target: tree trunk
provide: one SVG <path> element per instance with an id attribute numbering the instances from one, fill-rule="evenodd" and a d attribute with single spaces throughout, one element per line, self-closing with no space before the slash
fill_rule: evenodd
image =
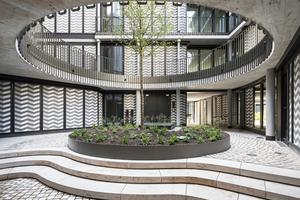
<path id="1" fill-rule="evenodd" d="M 144 130 L 144 101 L 143 86 L 143 56 L 141 52 L 140 57 L 140 80 L 141 92 L 141 96 L 140 100 L 141 100 L 140 104 L 141 108 L 141 130 Z"/>

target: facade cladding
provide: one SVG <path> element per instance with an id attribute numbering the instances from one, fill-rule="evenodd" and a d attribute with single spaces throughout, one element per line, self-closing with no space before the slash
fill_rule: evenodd
<path id="1" fill-rule="evenodd" d="M 2 76 L 0 83 L 0 134 L 24 132 L 57 130 L 90 127 L 94 124 L 101 124 L 104 118 L 108 123 L 112 121 L 111 115 L 124 120 L 132 119 L 134 124 L 137 120 L 137 109 L 138 100 L 136 91 L 139 88 L 132 88 L 125 92 L 119 89 L 105 90 L 96 87 L 78 86 L 43 81 L 39 83 L 35 80 L 24 79 L 15 77 L 11 80 Z M 63 40 L 69 39 L 71 47 L 66 44 L 58 48 L 50 43 L 45 43 L 43 48 L 47 53 L 76 67 L 112 74 L 125 75 L 135 77 L 139 75 L 139 55 L 128 46 L 116 45 L 116 41 L 101 40 L 101 44 L 97 47 L 95 36 L 111 36 L 111 22 L 115 25 L 119 23 L 121 15 L 119 2 L 112 2 L 112 6 L 104 6 L 100 4 L 76 7 L 45 16 L 42 25 L 49 31 Z M 180 91 L 179 100 L 175 91 L 176 87 L 171 88 L 167 93 L 159 84 L 147 95 L 157 99 L 165 97 L 167 109 L 162 109 L 170 119 L 171 123 L 176 124 L 177 113 L 180 115 L 180 124 L 184 125 L 191 121 L 191 114 L 198 124 L 217 124 L 226 126 L 229 120 L 228 109 L 231 103 L 232 127 L 248 129 L 264 134 L 266 130 L 266 79 L 262 78 L 249 85 L 234 89 L 230 101 L 226 92 L 193 102 L 188 101 L 189 89 Z M 266 34 L 256 23 L 247 22 L 241 29 L 243 33 L 232 39 L 230 48 L 222 44 L 201 43 L 193 44 L 193 42 L 183 40 L 177 44 L 159 48 L 154 55 L 143 59 L 143 76 L 149 78 L 185 74 L 202 71 L 220 66 L 253 50 L 255 54 L 260 54 L 264 49 L 255 49 L 260 42 L 264 42 Z M 277 124 L 283 125 L 276 127 L 276 132 L 281 132 L 276 139 L 286 141 L 300 148 L 300 91 L 300 53 L 288 62 L 284 68 L 276 71 L 276 116 L 286 114 L 284 119 L 275 118 Z M 173 6 L 173 2 L 167 2 L 168 7 L 166 11 L 161 7 L 160 12 L 174 12 L 171 21 L 174 28 L 169 34 L 175 36 L 190 35 L 194 37 L 202 35 L 229 35 L 243 22 L 241 16 L 235 16 L 228 12 L 202 6 L 188 5 L 184 3 L 180 6 Z M 208 82 L 201 82 L 204 78 L 197 80 L 188 80 L 186 86 L 224 80 L 247 72 L 255 68 L 265 60 L 249 60 L 240 69 L 219 75 L 217 79 L 207 76 Z M 97 86 L 97 83 L 90 83 L 84 79 L 74 76 L 71 80 L 83 84 Z M 149 53 L 154 47 L 147 47 L 145 51 Z M 128 31 L 128 26 L 125 22 L 123 30 Z M 284 90 L 288 99 L 283 101 Z M 98 70 L 96 62 L 101 62 Z M 177 112 L 177 102 L 181 103 Z"/>

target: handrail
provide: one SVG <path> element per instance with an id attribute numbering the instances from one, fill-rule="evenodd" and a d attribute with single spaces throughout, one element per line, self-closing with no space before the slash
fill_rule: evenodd
<path id="1" fill-rule="evenodd" d="M 30 63 L 41 70 L 52 75 L 69 80 L 87 84 L 99 85 L 103 83 L 107 86 L 114 87 L 113 83 L 120 83 L 122 85 L 136 84 L 135 87 L 140 83 L 140 76 L 119 75 L 96 71 L 96 60 L 94 56 L 63 41 L 49 31 L 41 24 L 38 23 L 30 27 L 26 27 L 19 35 L 19 50 L 23 57 Z M 208 78 L 214 78 L 214 82 L 222 79 L 219 75 L 234 76 L 235 71 L 238 70 L 240 74 L 255 68 L 265 60 L 267 59 L 271 52 L 273 39 L 267 34 L 260 41 L 256 38 L 248 39 L 253 42 L 253 48 L 246 49 L 243 43 L 238 43 L 251 35 L 246 35 L 247 31 L 252 31 L 250 26 L 233 40 L 232 43 L 236 50 L 236 56 L 230 61 L 226 60 L 216 60 L 215 67 L 213 67 L 190 73 L 186 73 L 174 75 L 151 77 L 144 77 L 144 84 L 153 84 L 172 83 L 196 80 Z M 217 48 L 226 52 L 229 44 L 225 44 Z M 186 66 L 188 59 L 180 59 L 180 66 Z M 177 66 L 177 60 L 173 60 L 174 64 Z M 221 52 L 220 55 L 222 56 L 225 54 Z"/>

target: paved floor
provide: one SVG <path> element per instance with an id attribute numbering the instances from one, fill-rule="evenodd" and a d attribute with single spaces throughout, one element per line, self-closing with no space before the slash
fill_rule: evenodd
<path id="1" fill-rule="evenodd" d="M 236 161 L 256 164 L 261 165 L 266 165 L 275 167 L 292 169 L 300 171 L 300 156 L 295 153 L 291 149 L 280 142 L 270 141 L 266 141 L 264 137 L 258 134 L 243 130 L 243 131 L 235 129 L 224 130 L 231 135 L 231 148 L 224 152 L 206 156 L 204 157 L 226 160 Z M 0 199 L 69 199 L 83 199 L 83 197 L 76 197 L 72 195 L 60 192 L 52 189 L 42 184 L 38 181 L 34 179 L 20 178 L 18 179 L 0 181 Z M 0 138 L 0 151 L 7 150 L 22 149 L 40 147 L 58 147 L 67 146 L 67 137 L 68 133 L 57 133 L 53 134 L 30 135 L 15 137 Z M 279 154 L 275 152 L 284 152 L 286 155 Z M 254 154 L 257 156 L 250 156 L 246 154 Z"/>

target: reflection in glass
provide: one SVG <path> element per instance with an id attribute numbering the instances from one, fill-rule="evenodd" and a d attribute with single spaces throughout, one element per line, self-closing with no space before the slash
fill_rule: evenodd
<path id="1" fill-rule="evenodd" d="M 187 6 L 187 31 L 190 32 L 198 32 L 198 8 L 192 8 L 189 6 Z"/>
<path id="2" fill-rule="evenodd" d="M 264 83 L 263 86 L 263 127 L 265 130 L 266 126 L 266 83 Z"/>
<path id="3" fill-rule="evenodd" d="M 259 128 L 260 128 L 260 110 L 261 106 L 260 101 L 260 85 L 256 85 L 255 88 L 255 92 L 254 90 L 255 94 L 254 93 L 255 97 L 255 106 L 254 121 L 255 119 L 254 123 L 254 127 Z"/>
<path id="4" fill-rule="evenodd" d="M 200 50 L 200 70 L 203 70 L 211 68 L 212 64 L 212 51 L 210 50 Z"/>
<path id="5" fill-rule="evenodd" d="M 102 46 L 102 52 L 101 50 L 102 56 L 102 60 L 101 58 L 102 63 L 101 64 L 102 72 L 109 73 L 111 73 L 111 46 Z"/>
<path id="6" fill-rule="evenodd" d="M 198 50 L 192 49 L 188 49 L 187 54 L 187 70 L 188 74 L 190 72 L 194 72 L 198 71 L 198 64 L 199 66 L 198 57 Z"/>
<path id="7" fill-rule="evenodd" d="M 226 50 L 224 49 L 218 49 L 214 50 L 214 66 L 218 66 L 225 63 L 226 61 Z"/>
<path id="8" fill-rule="evenodd" d="M 219 9 L 215 9 L 215 32 L 226 32 L 226 13 L 224 12 L 220 12 L 220 10 Z"/>
<path id="9" fill-rule="evenodd" d="M 238 116 L 237 125 L 240 125 L 240 121 L 241 121 L 240 117 L 242 116 L 240 116 L 241 110 L 241 101 L 240 103 L 241 99 L 241 92 L 239 92 L 237 96 L 238 100 Z"/>
<path id="10" fill-rule="evenodd" d="M 114 101 L 115 105 L 115 113 L 114 115 L 121 119 L 123 118 L 123 103 L 122 94 L 115 94 L 114 97 L 115 97 Z"/>
<path id="11" fill-rule="evenodd" d="M 194 124 L 195 122 L 195 102 L 188 102 L 187 105 L 187 123 L 190 124 Z"/>
<path id="12" fill-rule="evenodd" d="M 107 122 L 111 122 L 112 121 L 111 117 L 113 114 L 113 95 L 111 94 L 106 94 L 105 97 L 105 109 L 106 107 L 105 112 L 106 110 L 105 114 L 105 118 Z"/>
<path id="13" fill-rule="evenodd" d="M 105 94 L 105 118 L 107 123 L 110 124 L 112 121 L 113 123 L 113 116 L 115 119 L 115 123 L 120 122 L 120 119 L 123 119 L 123 95 L 121 94 Z"/>
<path id="14" fill-rule="evenodd" d="M 113 68 L 114 72 L 112 73 L 117 74 L 118 74 L 122 75 L 123 73 L 123 64 L 122 60 L 123 56 L 123 47 L 119 46 L 113 46 Z"/>
<path id="15" fill-rule="evenodd" d="M 200 32 L 212 32 L 212 11 L 210 11 L 206 10 L 204 6 L 201 6 L 200 9 Z"/>

